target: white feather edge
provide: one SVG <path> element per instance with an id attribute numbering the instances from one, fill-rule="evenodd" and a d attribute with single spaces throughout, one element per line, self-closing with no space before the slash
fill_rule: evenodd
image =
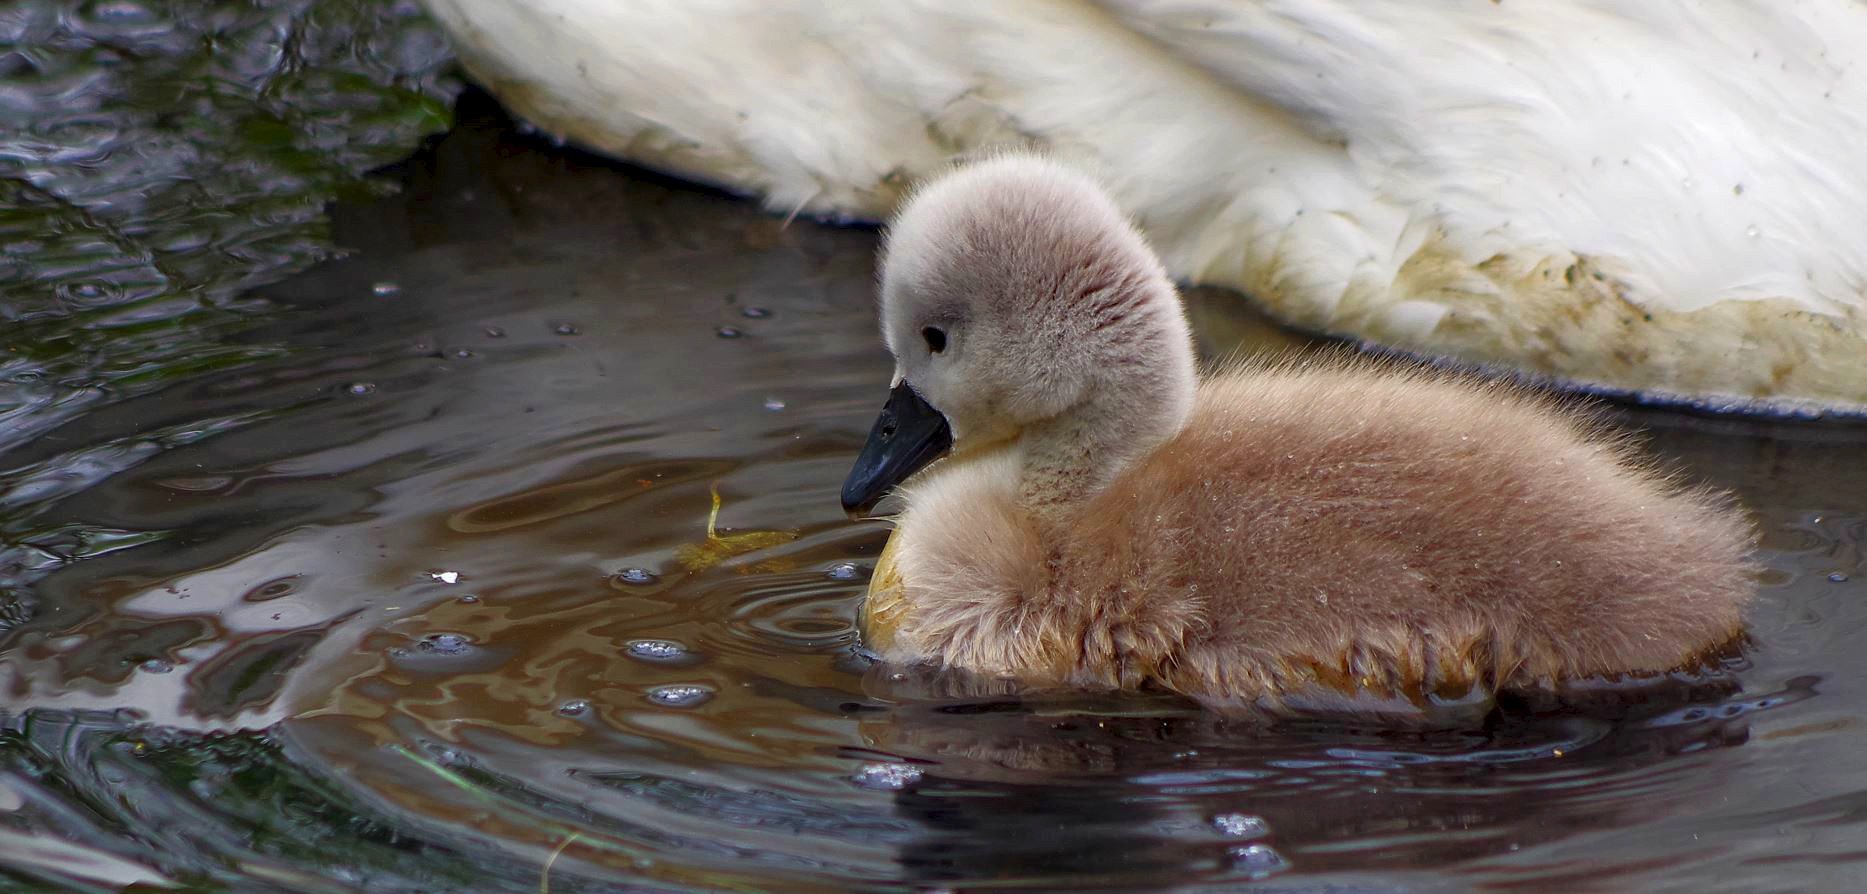
<path id="1" fill-rule="evenodd" d="M 762 196 L 775 210 L 882 219 L 911 182 L 966 154 L 1001 145 L 1037 145 L 1096 172 L 1143 227 L 1176 277 L 1242 289 L 1288 322 L 1414 352 L 1497 365 L 1586 385 L 1766 409 L 1867 411 L 1867 178 L 1857 162 L 1867 142 L 1867 7 L 1831 0 L 1772 3 L 1639 2 L 1368 4 L 1337 0 L 1137 0 L 836 4 L 808 0 L 615 3 L 604 0 L 425 0 L 476 76 L 533 123 L 600 151 Z"/>

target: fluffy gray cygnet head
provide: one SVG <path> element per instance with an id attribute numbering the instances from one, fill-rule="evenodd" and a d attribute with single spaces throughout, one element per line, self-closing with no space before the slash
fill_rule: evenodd
<path id="1" fill-rule="evenodd" d="M 1187 415 L 1197 381 L 1189 334 L 1177 293 L 1152 250 L 1097 184 L 1056 162 L 1031 156 L 1005 156 L 963 167 L 923 187 L 909 201 L 888 230 L 881 276 L 881 334 L 896 360 L 894 393 L 844 490 L 845 507 L 865 511 L 890 488 L 948 451 L 962 454 L 1014 445 L 1025 452 L 1034 503 L 1090 492 L 1125 461 L 1172 436 Z"/>

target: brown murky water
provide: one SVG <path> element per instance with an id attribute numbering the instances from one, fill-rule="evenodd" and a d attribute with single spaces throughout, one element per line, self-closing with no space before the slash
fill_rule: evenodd
<path id="1" fill-rule="evenodd" d="M 1751 422 L 1625 411 L 1684 473 L 1737 491 L 1764 530 L 1768 578 L 1753 615 L 1754 647 L 1729 669 L 1743 691 L 1722 700 L 1642 706 L 1625 717 L 1513 717 L 1461 735 L 1404 736 L 1329 724 L 1247 731 L 1153 697 L 928 699 L 856 654 L 854 610 L 886 527 L 842 518 L 836 490 L 884 394 L 889 368 L 872 324 L 872 232 L 777 220 L 742 202 L 544 147 L 483 110 L 398 172 L 400 196 L 335 207 L 336 238 L 357 252 L 255 294 L 269 309 L 225 341 L 249 360 L 75 416 L 3 457 L 14 481 L 43 480 L 89 551 L 33 585 L 34 613 L 0 639 L 0 833 L 8 890 L 111 890 L 132 881 L 197 890 L 422 891 L 1109 889 L 1448 890 L 1845 890 L 1867 879 L 1867 753 L 1858 723 L 1867 699 L 1867 426 Z M 1221 294 L 1193 295 L 1207 353 L 1298 345 Z"/>

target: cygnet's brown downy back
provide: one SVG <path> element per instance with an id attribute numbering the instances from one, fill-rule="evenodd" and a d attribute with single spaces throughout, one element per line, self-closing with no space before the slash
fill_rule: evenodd
<path id="1" fill-rule="evenodd" d="M 1170 689 L 1219 705 L 1337 704 L 1362 698 L 1414 706 L 1610 675 L 1650 675 L 1693 665 L 1741 636 L 1743 608 L 1753 592 L 1752 527 L 1726 499 L 1659 476 L 1617 435 L 1522 389 L 1367 361 L 1283 361 L 1235 367 L 1196 385 L 1179 302 L 1144 243 L 1092 183 L 1049 164 L 1000 163 L 929 187 L 900 218 L 884 276 L 883 313 L 900 379 L 953 424 L 955 454 L 911 479 L 887 570 L 871 593 L 864 635 L 892 662 L 925 662 L 1048 685 Z M 957 349 L 918 348 L 918 326 L 951 326 Z M 1161 399 L 1187 388 L 1183 405 Z M 1009 399 L 1028 390 L 1048 400 Z"/>

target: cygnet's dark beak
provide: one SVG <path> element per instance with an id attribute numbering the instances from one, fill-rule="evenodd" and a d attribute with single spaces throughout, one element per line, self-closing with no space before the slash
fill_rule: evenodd
<path id="1" fill-rule="evenodd" d="M 951 430 L 944 415 L 927 403 L 904 380 L 894 387 L 842 488 L 841 499 L 845 512 L 858 517 L 865 515 L 892 488 L 947 452 L 952 446 Z"/>

